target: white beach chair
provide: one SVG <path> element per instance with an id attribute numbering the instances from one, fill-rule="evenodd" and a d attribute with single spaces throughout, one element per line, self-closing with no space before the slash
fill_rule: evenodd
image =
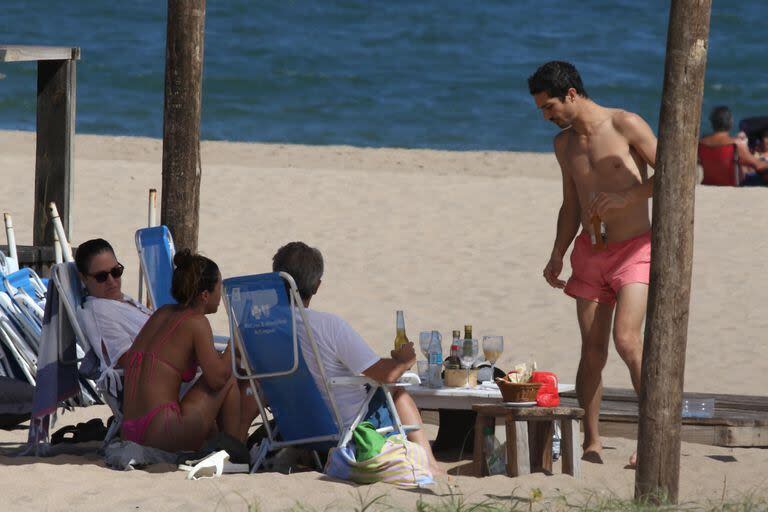
<path id="1" fill-rule="evenodd" d="M 113 364 L 106 361 L 101 347 L 101 340 L 90 340 L 82 326 L 82 322 L 86 320 L 83 315 L 92 314 L 83 308 L 83 287 L 75 263 L 66 262 L 54 265 L 51 269 L 51 278 L 58 292 L 59 311 L 65 311 L 78 343 L 82 345 L 82 353 L 88 353 L 89 363 L 90 368 L 80 368 L 90 377 L 95 379 L 96 390 L 103 400 L 111 409 L 114 419 L 105 437 L 104 443 L 105 447 L 119 432 L 122 421 L 122 400 L 123 370 L 115 368 Z M 71 364 L 60 351 L 60 362 L 64 364 Z M 97 360 L 98 368 L 92 368 Z M 59 314 L 60 320 L 64 318 Z M 82 356 L 77 358 L 82 361 Z"/>

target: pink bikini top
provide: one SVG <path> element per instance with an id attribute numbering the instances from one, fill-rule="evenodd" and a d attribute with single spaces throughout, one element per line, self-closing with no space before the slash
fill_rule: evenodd
<path id="1" fill-rule="evenodd" d="M 190 310 L 180 316 L 159 342 L 153 351 L 143 351 L 131 349 L 129 352 L 131 354 L 125 376 L 126 383 L 131 380 L 131 395 L 135 396 L 141 365 L 145 357 L 151 359 L 151 365 L 149 378 L 151 379 L 156 362 L 159 361 L 175 371 L 179 374 L 183 382 L 189 382 L 196 376 L 198 365 L 194 358 L 186 369 L 182 370 L 178 368 L 170 362 L 160 357 L 157 352 L 175 331 L 182 322 L 195 311 Z"/>

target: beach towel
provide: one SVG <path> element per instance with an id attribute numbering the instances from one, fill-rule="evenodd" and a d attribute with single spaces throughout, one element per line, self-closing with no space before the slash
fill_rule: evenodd
<path id="1" fill-rule="evenodd" d="M 105 447 L 105 464 L 112 469 L 125 471 L 150 465 L 161 463 L 176 464 L 179 456 L 177 454 L 142 445 L 129 441 L 116 440 Z"/>
<path id="2" fill-rule="evenodd" d="M 77 363 L 63 364 L 59 361 L 59 340 L 61 340 L 62 360 L 67 361 L 74 361 L 78 353 L 74 331 L 65 312 L 59 308 L 58 292 L 51 279 L 48 284 L 41 339 L 38 357 L 38 368 L 36 376 L 36 385 L 33 402 L 28 440 L 28 449 L 25 453 L 32 453 L 39 456 L 44 455 L 50 450 L 49 435 L 55 421 L 57 408 L 61 403 L 80 394 L 80 386 Z"/>
<path id="3" fill-rule="evenodd" d="M 419 487 L 435 483 L 429 468 L 427 454 L 423 447 L 404 438 L 398 434 L 387 438 L 381 449 L 380 453 L 364 461 L 357 461 L 355 446 L 352 441 L 343 447 L 337 447 L 330 450 L 324 473 L 332 477 L 364 484 L 383 482 L 405 487 Z"/>

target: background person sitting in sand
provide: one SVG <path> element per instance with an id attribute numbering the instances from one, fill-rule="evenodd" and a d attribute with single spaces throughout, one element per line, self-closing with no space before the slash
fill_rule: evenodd
<path id="1" fill-rule="evenodd" d="M 244 443 L 251 423 L 257 413 L 256 401 L 245 393 L 246 383 L 239 386 L 232 374 L 230 344 L 222 354 L 214 349 L 211 326 L 205 316 L 218 310 L 221 297 L 222 281 L 218 266 L 210 259 L 182 250 L 174 256 L 175 269 L 172 280 L 172 294 L 179 304 L 161 306 L 149 319 L 126 354 L 128 358 L 125 374 L 124 420 L 122 426 L 122 439 L 170 451 L 196 450 L 218 430 Z M 181 383 L 191 381 L 195 376 L 198 365 L 202 370 L 202 376 L 179 401 Z"/>
<path id="2" fill-rule="evenodd" d="M 82 243 L 76 251 L 75 263 L 82 281 L 87 291 L 83 307 L 87 314 L 83 316 L 83 327 L 90 340 L 101 340 L 102 353 L 108 366 L 112 367 L 117 366 L 123 367 L 125 362 L 124 354 L 130 347 L 139 332 L 151 315 L 150 310 L 121 291 L 121 278 L 124 268 L 117 260 L 112 246 L 105 239 L 97 238 Z"/>
<path id="3" fill-rule="evenodd" d="M 700 144 L 710 147 L 715 147 L 736 144 L 739 162 L 742 170 L 741 183 L 748 182 L 755 178 L 750 178 L 750 174 L 754 177 L 754 171 L 761 173 L 768 170 L 768 162 L 755 158 L 750 152 L 746 142 L 743 138 L 730 136 L 730 131 L 733 126 L 733 117 L 728 107 L 724 106 L 717 106 L 711 112 L 709 118 L 713 132 L 701 138 Z M 757 182 L 762 182 L 758 177 Z"/>
<path id="4" fill-rule="evenodd" d="M 391 351 L 391 358 L 380 358 L 348 323 L 336 315 L 309 309 L 310 302 L 320 286 L 324 268 L 324 263 L 320 251 L 301 242 L 292 242 L 280 248 L 273 258 L 273 272 L 287 272 L 293 277 L 306 310 L 307 318 L 313 333 L 328 378 L 363 375 L 381 383 L 393 383 L 416 362 L 416 354 L 412 343 L 406 344 L 396 351 Z M 332 391 L 345 425 L 352 423 L 366 396 L 365 388 L 358 386 L 346 387 L 334 387 Z M 414 401 L 401 387 L 392 392 L 397 412 L 403 424 L 422 424 L 422 419 Z M 393 421 L 386 406 L 384 393 L 379 389 L 371 400 L 367 414 L 363 420 L 371 422 L 376 429 L 393 425 Z M 299 328 L 298 332 L 304 358 L 319 388 L 323 392 L 322 377 L 313 352 L 304 338 L 305 329 Z M 435 476 L 445 473 L 437 464 L 426 436 L 421 429 L 407 433 L 408 439 L 419 444 L 426 450 L 430 463 L 430 469 Z"/>

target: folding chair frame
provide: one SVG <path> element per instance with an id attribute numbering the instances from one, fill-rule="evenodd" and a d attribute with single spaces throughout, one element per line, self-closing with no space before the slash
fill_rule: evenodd
<path id="1" fill-rule="evenodd" d="M 385 385 L 363 376 L 345 377 L 328 379 L 311 329 L 307 320 L 305 309 L 298 292 L 294 279 L 287 272 L 279 272 L 279 276 L 287 283 L 291 309 L 293 365 L 289 370 L 257 374 L 253 373 L 241 335 L 237 317 L 232 310 L 227 293 L 222 294 L 229 319 L 233 374 L 240 380 L 248 380 L 259 409 L 267 434 L 267 438 L 251 450 L 252 473 L 258 470 L 269 452 L 291 446 L 296 446 L 328 441 L 337 441 L 337 447 L 344 447 L 351 440 L 354 430 L 364 417 L 375 392 L 380 388 L 383 390 L 389 411 L 396 426 L 384 427 L 376 430 L 380 433 L 388 433 L 396 430 L 404 437 L 407 431 L 421 429 L 420 425 L 402 425 L 389 388 L 408 386 L 404 384 Z M 301 316 L 304 328 L 322 378 L 324 388 L 338 432 L 334 434 L 290 441 L 276 441 L 277 429 L 272 429 L 267 419 L 265 401 L 255 380 L 288 375 L 297 372 L 299 361 L 299 344 L 296 317 L 296 309 Z M 366 385 L 370 386 L 363 403 L 351 424 L 345 428 L 333 394 L 331 390 L 333 386 Z M 236 349 L 242 353 L 241 362 L 244 366 L 245 373 L 241 373 L 235 358 Z M 320 466 L 317 452 L 313 451 L 316 463 Z"/>

